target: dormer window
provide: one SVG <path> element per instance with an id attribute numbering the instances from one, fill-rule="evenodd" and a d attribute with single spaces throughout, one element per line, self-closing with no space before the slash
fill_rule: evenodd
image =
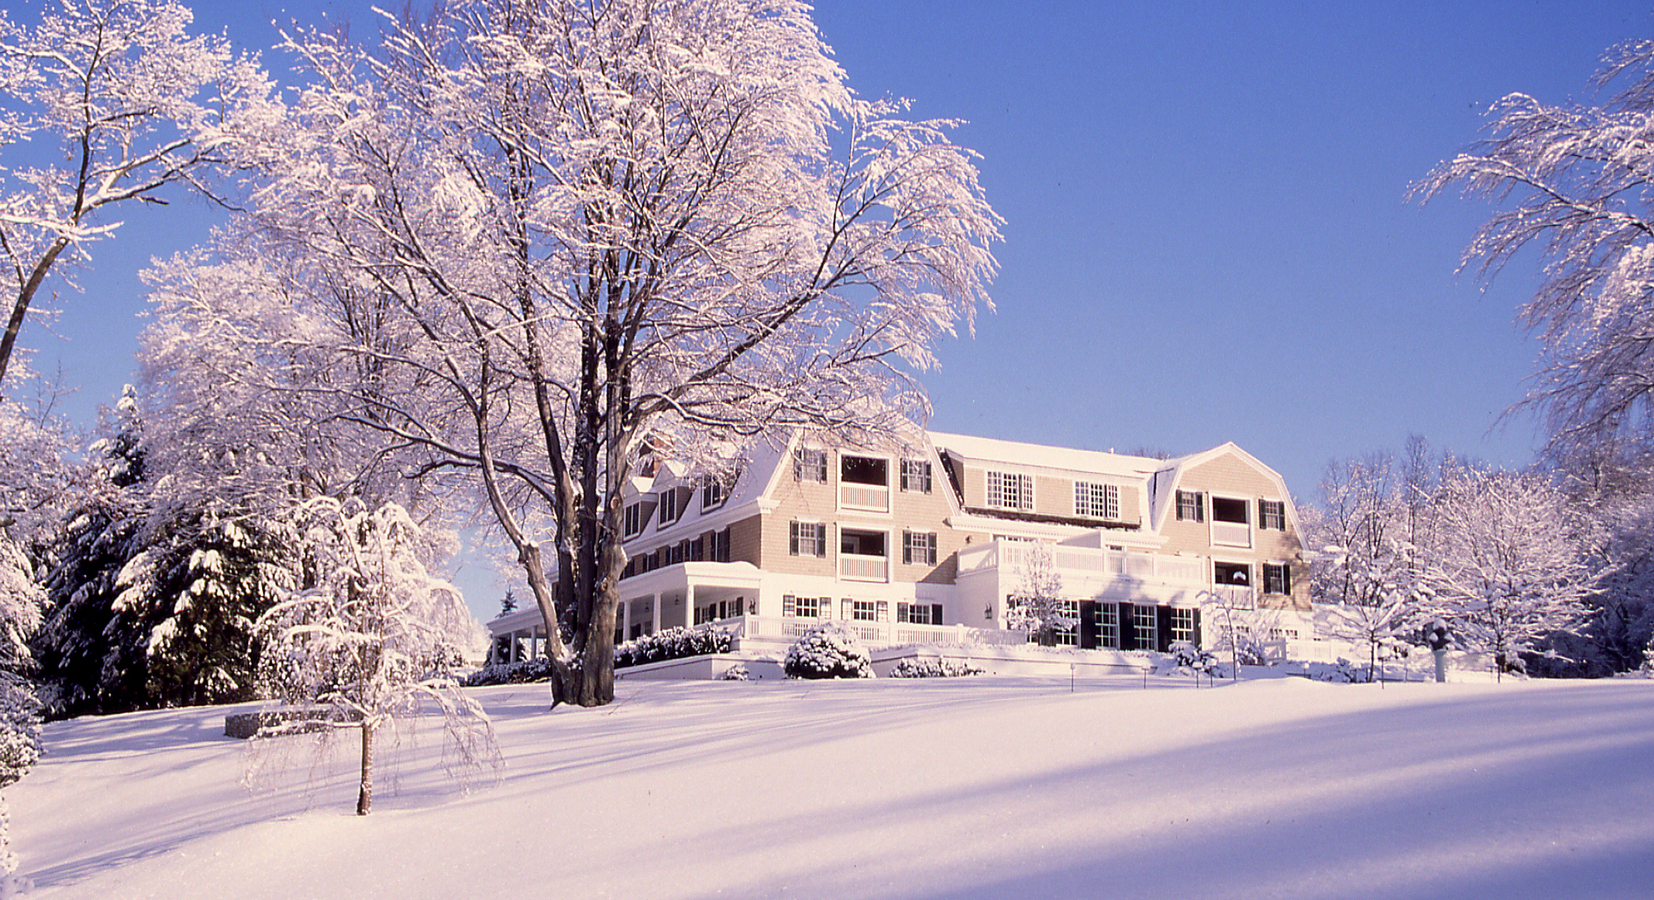
<path id="1" fill-rule="evenodd" d="M 670 488 L 661 492 L 658 511 L 657 527 L 663 528 L 673 523 L 678 519 L 680 511 L 678 501 L 679 497 L 677 488 Z"/>
<path id="2" fill-rule="evenodd" d="M 1033 480 L 1031 475 L 990 471 L 987 474 L 987 502 L 988 506 L 1010 509 L 1029 510 L 1033 509 Z"/>

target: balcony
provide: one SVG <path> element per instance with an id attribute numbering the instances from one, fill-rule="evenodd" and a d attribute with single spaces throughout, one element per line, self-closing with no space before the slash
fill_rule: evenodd
<path id="1" fill-rule="evenodd" d="M 877 582 L 883 583 L 889 581 L 888 557 L 840 552 L 839 557 L 839 578 L 848 581 Z"/>
<path id="2" fill-rule="evenodd" d="M 1250 525 L 1245 522 L 1212 521 L 1211 526 L 1211 541 L 1214 546 L 1219 546 L 1241 548 L 1248 548 L 1252 546 Z"/>
<path id="3" fill-rule="evenodd" d="M 877 512 L 890 512 L 890 492 L 887 485 L 871 485 L 841 482 L 839 496 L 841 508 Z"/>

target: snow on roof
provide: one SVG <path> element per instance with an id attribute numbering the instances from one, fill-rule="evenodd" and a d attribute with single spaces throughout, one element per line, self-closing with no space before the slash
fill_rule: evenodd
<path id="1" fill-rule="evenodd" d="M 1123 454 L 1067 448 L 997 439 L 935 432 L 928 432 L 931 442 L 939 450 L 974 461 L 1003 463 L 1118 476 L 1144 477 L 1178 462 Z"/>

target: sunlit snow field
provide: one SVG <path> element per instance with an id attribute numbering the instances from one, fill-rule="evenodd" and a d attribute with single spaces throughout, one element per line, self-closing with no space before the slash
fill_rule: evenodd
<path id="1" fill-rule="evenodd" d="M 224 708 L 153 712 L 59 723 L 46 729 L 46 755 L 22 783 L 8 790 L 16 852 L 39 897 L 134 898 L 478 897 L 611 898 L 1384 897 L 1407 898 L 1654 897 L 1654 681 L 1347 686 L 1277 678 L 1195 689 L 1187 679 L 1060 680 L 982 677 L 918 681 L 704 683 L 621 682 L 614 706 L 547 713 L 544 686 L 501 686 L 477 691 L 496 722 L 504 769 L 465 790 L 444 776 L 435 727 L 381 751 L 380 788 L 371 818 L 353 816 L 355 744 L 344 739 L 320 762 L 303 736 L 260 749 L 222 736 Z"/>

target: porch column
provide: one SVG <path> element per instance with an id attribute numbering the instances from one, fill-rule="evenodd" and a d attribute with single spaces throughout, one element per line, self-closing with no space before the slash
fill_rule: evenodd
<path id="1" fill-rule="evenodd" d="M 652 633 L 660 632 L 662 620 L 661 594 L 657 592 L 651 595 L 653 619 L 651 625 Z"/>
<path id="2" fill-rule="evenodd" d="M 631 601 L 628 599 L 620 601 L 620 615 L 622 643 L 630 639 L 630 613 Z"/>
<path id="3" fill-rule="evenodd" d="M 519 643 L 518 632 L 514 630 L 508 634 L 509 648 L 509 660 L 512 664 L 519 662 Z"/>

